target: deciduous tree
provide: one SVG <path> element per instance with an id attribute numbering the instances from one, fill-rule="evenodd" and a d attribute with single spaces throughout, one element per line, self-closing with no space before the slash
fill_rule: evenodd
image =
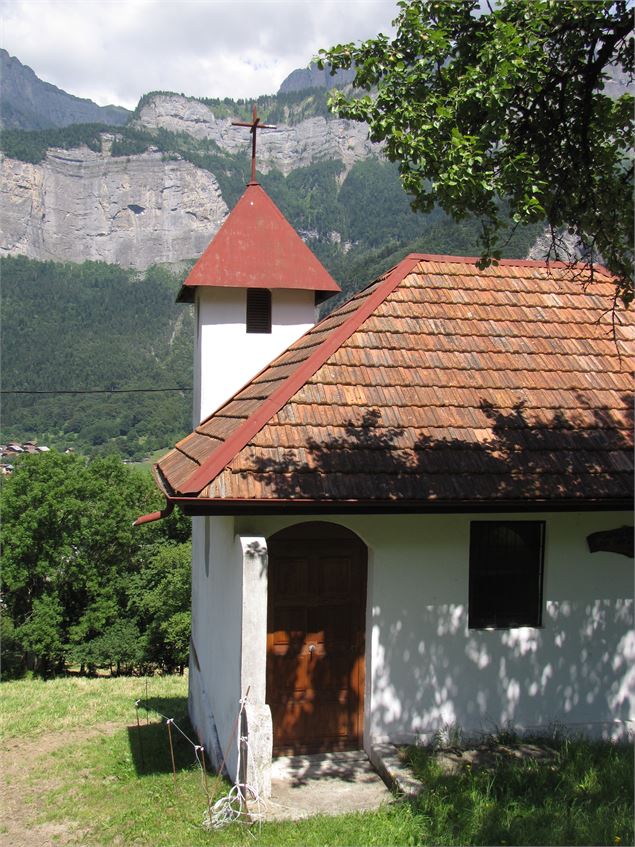
<path id="1" fill-rule="evenodd" d="M 402 182 L 417 209 L 428 212 L 436 202 L 458 219 L 472 213 L 482 220 L 483 263 L 498 258 L 505 233 L 503 201 L 515 223 L 546 219 L 553 231 L 552 247 L 557 251 L 557 233 L 567 228 L 589 256 L 598 252 L 618 280 L 617 293 L 626 304 L 632 300 L 632 175 L 633 96 L 610 96 L 606 86 L 610 77 L 633 80 L 633 8 L 624 0 L 504 0 L 484 6 L 475 0 L 401 0 L 393 39 L 381 34 L 359 45 L 347 44 L 320 51 L 319 61 L 335 69 L 355 67 L 354 86 L 368 93 L 334 91 L 330 105 L 341 117 L 368 122 L 372 140 L 384 142 L 388 158 L 399 163 Z"/>
<path id="2" fill-rule="evenodd" d="M 117 665 L 129 668 L 148 661 L 169 666 L 185 662 L 182 649 L 176 662 L 172 641 L 188 642 L 179 613 L 189 613 L 189 552 L 187 520 L 180 515 L 142 529 L 131 526 L 135 517 L 158 507 L 160 498 L 148 474 L 124 465 L 117 456 L 87 461 L 81 457 L 53 452 L 23 456 L 16 463 L 16 472 L 3 483 L 1 498 L 3 522 L 0 531 L 3 560 L 2 614 L 8 621 L 2 632 L 7 635 L 11 672 L 16 672 L 28 661 L 32 668 L 45 674 L 69 661 L 87 667 Z M 131 602 L 142 573 L 151 573 L 152 579 L 141 579 L 142 588 L 154 596 L 146 603 L 148 614 L 138 615 Z M 16 650 L 22 649 L 22 661 L 17 661 Z M 176 615 L 173 632 L 169 619 Z M 153 636 L 160 629 L 161 639 Z"/>

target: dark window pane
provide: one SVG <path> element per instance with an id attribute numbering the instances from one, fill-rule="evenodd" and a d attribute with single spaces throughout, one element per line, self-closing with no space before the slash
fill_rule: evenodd
<path id="1" fill-rule="evenodd" d="M 541 626 L 544 531 L 544 521 L 472 521 L 470 540 L 469 612 L 469 628 L 497 627 Z"/>

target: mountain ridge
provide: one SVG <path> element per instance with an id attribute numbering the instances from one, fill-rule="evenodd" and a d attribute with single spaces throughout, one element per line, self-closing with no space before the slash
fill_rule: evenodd
<path id="1" fill-rule="evenodd" d="M 142 271 L 154 264 L 176 264 L 196 259 L 222 223 L 249 180 L 249 135 L 231 124 L 251 111 L 247 101 L 189 97 L 168 92 L 153 92 L 143 96 L 123 127 L 91 123 L 31 131 L 8 129 L 0 136 L 0 146 L 5 155 L 0 158 L 0 256 L 24 255 L 37 261 L 103 261 Z M 291 73 L 280 89 L 312 80 L 315 87 L 256 98 L 259 115 L 277 128 L 260 134 L 258 149 L 258 177 L 290 221 L 315 250 L 343 267 L 353 256 L 387 247 L 391 253 L 420 239 L 440 217 L 414 214 L 398 178 L 397 165 L 388 165 L 382 154 L 382 145 L 371 142 L 366 125 L 333 117 L 325 106 L 330 74 L 309 66 L 306 75 Z M 58 94 L 77 100 L 47 83 L 42 83 Z M 448 229 L 460 230 L 445 217 Z M 452 238 L 442 240 L 452 247 Z"/>
<path id="2" fill-rule="evenodd" d="M 125 124 L 132 113 L 123 107 L 114 105 L 100 106 L 89 99 L 77 97 L 39 78 L 29 66 L 24 64 L 16 57 L 10 55 L 4 48 L 0 48 L 0 126 L 4 128 L 29 129 L 42 129 L 67 126 L 77 123 L 100 123 L 117 126 Z"/>
<path id="3" fill-rule="evenodd" d="M 315 63 L 311 63 L 308 67 L 294 70 L 282 81 L 277 93 L 284 93 L 302 91 L 316 88 L 329 90 L 335 87 L 340 87 L 352 83 L 355 73 L 355 68 L 338 70 L 332 75 L 329 66 L 319 69 Z"/>
<path id="4" fill-rule="evenodd" d="M 57 128 L 86 123 L 100 123 L 110 126 L 125 126 L 136 113 L 116 104 L 100 106 L 88 98 L 82 98 L 68 92 L 38 77 L 31 67 L 23 63 L 4 48 L 0 48 L 0 128 L 31 130 Z M 332 75 L 328 69 L 319 70 L 313 62 L 305 68 L 295 69 L 283 80 L 276 95 L 310 91 L 318 89 L 324 91 L 351 83 L 355 71 L 338 71 Z M 178 95 L 185 99 L 205 102 L 205 98 L 197 98 Z M 167 95 L 174 92 L 160 92 Z M 264 98 L 250 98 L 257 100 Z"/>

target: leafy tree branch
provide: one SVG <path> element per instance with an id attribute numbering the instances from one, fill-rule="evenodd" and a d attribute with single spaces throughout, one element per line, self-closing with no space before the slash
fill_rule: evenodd
<path id="1" fill-rule="evenodd" d="M 555 234 L 566 228 L 576 239 L 580 253 L 591 265 L 598 253 L 616 277 L 617 296 L 627 305 L 633 298 L 632 203 L 632 172 L 633 97 L 626 92 L 610 97 L 605 86 L 613 77 L 627 83 L 633 80 L 633 15 L 626 0 L 504 0 L 483 10 L 477 1 L 400 0 L 394 38 L 381 34 L 358 45 L 347 44 L 320 51 L 318 62 L 335 70 L 355 67 L 353 92 L 333 91 L 330 107 L 342 117 L 369 123 L 371 139 L 384 142 L 388 158 L 398 163 L 403 185 L 413 198 L 413 208 L 428 212 L 436 202 L 457 220 L 473 214 L 482 219 L 482 261 L 485 265 L 499 258 L 507 227 L 545 219 Z M 563 258 L 557 240 L 553 239 L 553 258 Z M 509 206 L 511 221 L 500 213 L 503 201 Z"/>

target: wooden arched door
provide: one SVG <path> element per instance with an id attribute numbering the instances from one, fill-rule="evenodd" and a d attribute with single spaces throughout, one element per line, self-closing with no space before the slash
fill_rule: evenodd
<path id="1" fill-rule="evenodd" d="M 351 530 L 325 522 L 311 522 L 288 528 L 269 538 L 267 668 L 267 701 L 272 711 L 274 755 L 362 748 L 365 674 L 365 622 L 367 563 L 367 548 Z"/>

